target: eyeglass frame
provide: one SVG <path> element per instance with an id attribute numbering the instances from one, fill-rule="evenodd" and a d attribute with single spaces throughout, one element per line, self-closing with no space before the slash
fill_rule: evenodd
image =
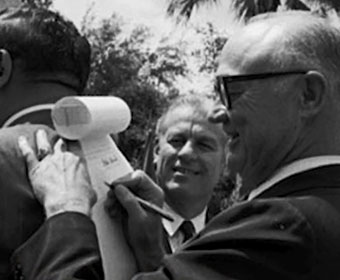
<path id="1" fill-rule="evenodd" d="M 221 102 L 228 110 L 232 110 L 232 104 L 230 94 L 228 90 L 228 83 L 237 82 L 248 81 L 260 79 L 264 79 L 271 78 L 279 76 L 283 76 L 301 74 L 305 74 L 309 72 L 310 71 L 302 70 L 293 70 L 295 71 L 272 72 L 268 72 L 252 74 L 234 75 L 230 76 L 226 75 L 217 75 L 215 79 L 215 90 L 219 95 Z"/>

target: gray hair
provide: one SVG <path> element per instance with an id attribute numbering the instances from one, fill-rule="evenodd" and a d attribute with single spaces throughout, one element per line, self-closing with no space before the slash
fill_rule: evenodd
<path id="1" fill-rule="evenodd" d="M 162 115 L 159 119 L 157 123 L 156 130 L 156 134 L 159 135 L 165 133 L 166 129 L 167 129 L 166 124 L 167 117 L 176 109 L 182 107 L 193 109 L 193 114 L 201 117 L 205 117 L 208 119 L 210 112 L 214 105 L 217 101 L 211 97 L 203 95 L 189 94 L 185 95 L 181 95 L 172 101 L 172 102 L 165 110 Z"/>
<path id="2" fill-rule="evenodd" d="M 249 22 L 250 24 L 264 21 L 272 27 L 278 27 L 285 31 L 279 39 L 276 50 L 269 58 L 272 64 L 284 70 L 315 70 L 320 72 L 326 77 L 329 82 L 330 86 L 337 88 L 340 81 L 339 77 L 340 73 L 340 19 L 334 20 L 333 17 L 322 16 L 310 12 L 302 11 L 287 11 L 279 13 L 270 13 L 255 17 Z"/>

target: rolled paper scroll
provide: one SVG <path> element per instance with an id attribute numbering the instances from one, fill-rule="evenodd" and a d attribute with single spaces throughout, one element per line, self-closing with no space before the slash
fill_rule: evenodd
<path id="1" fill-rule="evenodd" d="M 108 188 L 105 182 L 111 182 L 133 171 L 129 163 L 118 148 L 110 135 L 112 133 L 118 133 L 125 130 L 128 126 L 131 120 L 131 114 L 128 105 L 120 98 L 111 96 L 99 97 L 95 96 L 81 97 L 76 96 L 63 98 L 57 102 L 52 110 L 52 118 L 55 128 L 59 135 L 66 139 L 73 140 L 79 140 L 86 163 L 90 177 L 91 183 L 97 194 L 98 200 L 93 209 L 92 218 L 96 226 L 104 268 L 105 280 L 125 280 L 129 279 L 136 273 L 137 269 L 135 260 L 131 251 L 127 244 L 122 230 L 122 226 L 119 220 L 113 220 L 105 211 L 103 206 L 108 190 Z"/>

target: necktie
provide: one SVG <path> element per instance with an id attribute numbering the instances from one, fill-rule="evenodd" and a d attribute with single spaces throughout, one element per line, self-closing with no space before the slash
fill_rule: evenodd
<path id="1" fill-rule="evenodd" d="M 184 221 L 181 225 L 179 229 L 183 233 L 184 237 L 183 242 L 187 241 L 189 239 L 195 234 L 195 230 L 193 225 L 191 221 Z"/>

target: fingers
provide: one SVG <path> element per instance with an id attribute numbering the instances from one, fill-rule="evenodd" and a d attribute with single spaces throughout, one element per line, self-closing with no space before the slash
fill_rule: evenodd
<path id="1" fill-rule="evenodd" d="M 141 170 L 137 170 L 135 171 L 130 173 L 125 176 L 120 178 L 113 182 L 113 184 L 123 184 L 129 188 L 133 187 L 138 193 L 138 189 L 143 187 L 145 186 L 146 188 L 151 185 L 152 186 L 157 186 L 147 174 Z"/>
<path id="2" fill-rule="evenodd" d="M 51 146 L 48 140 L 47 135 L 45 130 L 39 129 L 36 134 L 37 155 L 38 160 L 40 160 L 42 159 L 50 153 L 51 153 Z"/>
<path id="3" fill-rule="evenodd" d="M 64 139 L 64 143 L 66 147 L 67 145 L 67 150 L 80 157 L 80 158 L 84 158 L 84 155 L 79 141 L 75 141 L 67 140 L 67 142 L 66 143 Z"/>
<path id="4" fill-rule="evenodd" d="M 141 215 L 141 213 L 144 213 L 144 211 L 138 202 L 133 194 L 124 186 L 119 184 L 115 187 L 114 192 L 117 198 L 130 217 L 137 217 Z"/>
<path id="5" fill-rule="evenodd" d="M 60 138 L 55 144 L 54 147 L 54 151 L 55 153 L 62 152 L 65 150 L 65 146 L 64 148 L 65 145 L 63 139 Z"/>
<path id="6" fill-rule="evenodd" d="M 161 206 L 163 203 L 164 198 L 164 194 L 161 188 L 149 177 L 141 170 L 137 170 L 113 182 L 113 185 L 122 184 L 132 191 L 133 193 L 141 198 L 156 204 L 156 205 Z"/>
<path id="7" fill-rule="evenodd" d="M 119 184 L 130 185 L 132 186 L 138 184 L 140 181 L 141 174 L 137 173 L 137 171 L 134 171 L 124 176 L 119 178 L 112 183 L 115 184 Z"/>
<path id="8" fill-rule="evenodd" d="M 26 160 L 28 169 L 31 171 L 33 170 L 40 160 L 44 159 L 48 154 L 51 154 L 52 150 L 50 143 L 48 139 L 46 131 L 42 129 L 40 129 L 36 132 L 35 137 L 36 144 L 37 150 L 37 155 L 35 152 L 28 142 L 27 138 L 21 135 L 18 139 L 18 144 L 22 154 Z M 58 143 L 59 141 L 57 143 L 59 146 L 61 150 L 62 142 L 58 144 Z M 61 138 L 60 141 L 62 141 Z"/>
<path id="9" fill-rule="evenodd" d="M 18 142 L 19 148 L 26 161 L 28 169 L 31 170 L 38 164 L 38 160 L 33 150 L 29 144 L 27 140 L 24 136 L 20 136 L 18 140 Z"/>
<path id="10" fill-rule="evenodd" d="M 107 212 L 111 217 L 116 218 L 121 216 L 122 212 L 124 212 L 124 208 L 121 205 L 116 197 L 114 190 L 115 189 L 110 189 L 107 194 L 107 198 L 105 201 L 104 207 Z"/>

